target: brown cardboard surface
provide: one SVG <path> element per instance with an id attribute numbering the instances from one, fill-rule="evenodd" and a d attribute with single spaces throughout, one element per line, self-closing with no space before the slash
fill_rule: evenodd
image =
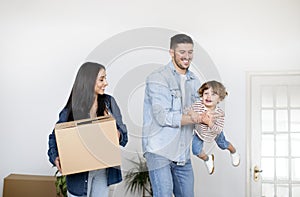
<path id="1" fill-rule="evenodd" d="M 20 174 L 10 174 L 10 175 L 5 178 L 4 177 L 3 197 L 22 197 L 26 196 L 31 197 L 56 197 L 56 190 L 55 185 L 56 177 L 54 176 L 29 175 Z"/>
<path id="2" fill-rule="evenodd" d="M 121 165 L 121 155 L 115 120 L 110 116 L 105 116 L 103 117 L 99 117 L 95 119 L 88 119 L 57 124 L 55 128 L 55 132 L 61 165 L 63 175 L 71 174 L 86 171 L 101 169 L 109 167 Z"/>

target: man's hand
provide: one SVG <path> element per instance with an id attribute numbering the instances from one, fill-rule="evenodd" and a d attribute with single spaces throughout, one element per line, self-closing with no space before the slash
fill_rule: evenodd
<path id="1" fill-rule="evenodd" d="M 201 123 L 201 118 L 202 120 L 201 114 L 198 113 L 192 110 L 190 110 L 189 112 L 188 110 L 188 115 L 191 117 L 192 121 L 194 124 L 198 124 Z"/>

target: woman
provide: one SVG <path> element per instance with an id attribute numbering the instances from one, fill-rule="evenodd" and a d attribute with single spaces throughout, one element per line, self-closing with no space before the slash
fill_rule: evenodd
<path id="1" fill-rule="evenodd" d="M 91 118 L 110 114 L 116 119 L 116 123 L 119 139 L 119 143 L 121 146 L 125 146 L 128 140 L 127 135 L 127 130 L 126 126 L 123 122 L 119 107 L 113 97 L 104 93 L 105 89 L 108 84 L 106 80 L 106 71 L 104 66 L 96 63 L 87 62 L 81 66 L 77 74 L 70 96 L 66 105 L 59 115 L 59 120 L 57 123 L 72 121 L 87 118 Z M 108 196 L 109 189 L 109 185 L 119 183 L 122 179 L 120 168 L 112 167 L 110 168 L 67 175 L 67 181 L 68 197 L 85 196 L 89 197 L 104 196 Z M 54 131 L 49 135 L 49 147 L 48 151 L 49 161 L 61 171 L 60 166 L 60 162 L 56 142 Z"/>

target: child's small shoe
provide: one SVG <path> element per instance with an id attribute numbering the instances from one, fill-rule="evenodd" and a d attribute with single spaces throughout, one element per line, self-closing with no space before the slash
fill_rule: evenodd
<path id="1" fill-rule="evenodd" d="M 206 167 L 208 171 L 208 172 L 210 175 L 213 174 L 214 170 L 214 155 L 212 154 L 210 155 L 208 155 L 208 160 L 206 161 L 205 162 Z"/>
<path id="2" fill-rule="evenodd" d="M 229 154 L 231 155 L 231 157 L 232 165 L 236 167 L 240 164 L 240 155 L 237 151 L 234 153 Z"/>

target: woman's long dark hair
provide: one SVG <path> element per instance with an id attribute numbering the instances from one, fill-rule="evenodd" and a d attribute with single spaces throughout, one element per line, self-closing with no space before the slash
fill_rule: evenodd
<path id="1" fill-rule="evenodd" d="M 71 119 L 76 120 L 87 118 L 89 118 L 89 113 L 94 101 L 94 96 L 95 90 L 94 90 L 97 77 L 100 70 L 106 68 L 102 65 L 97 63 L 87 62 L 80 67 L 80 68 L 77 73 L 77 75 L 70 95 L 67 103 L 66 106 L 70 111 L 69 120 Z M 102 111 L 105 107 L 105 105 L 104 100 L 99 107 L 99 103 L 98 101 L 98 109 Z"/>

